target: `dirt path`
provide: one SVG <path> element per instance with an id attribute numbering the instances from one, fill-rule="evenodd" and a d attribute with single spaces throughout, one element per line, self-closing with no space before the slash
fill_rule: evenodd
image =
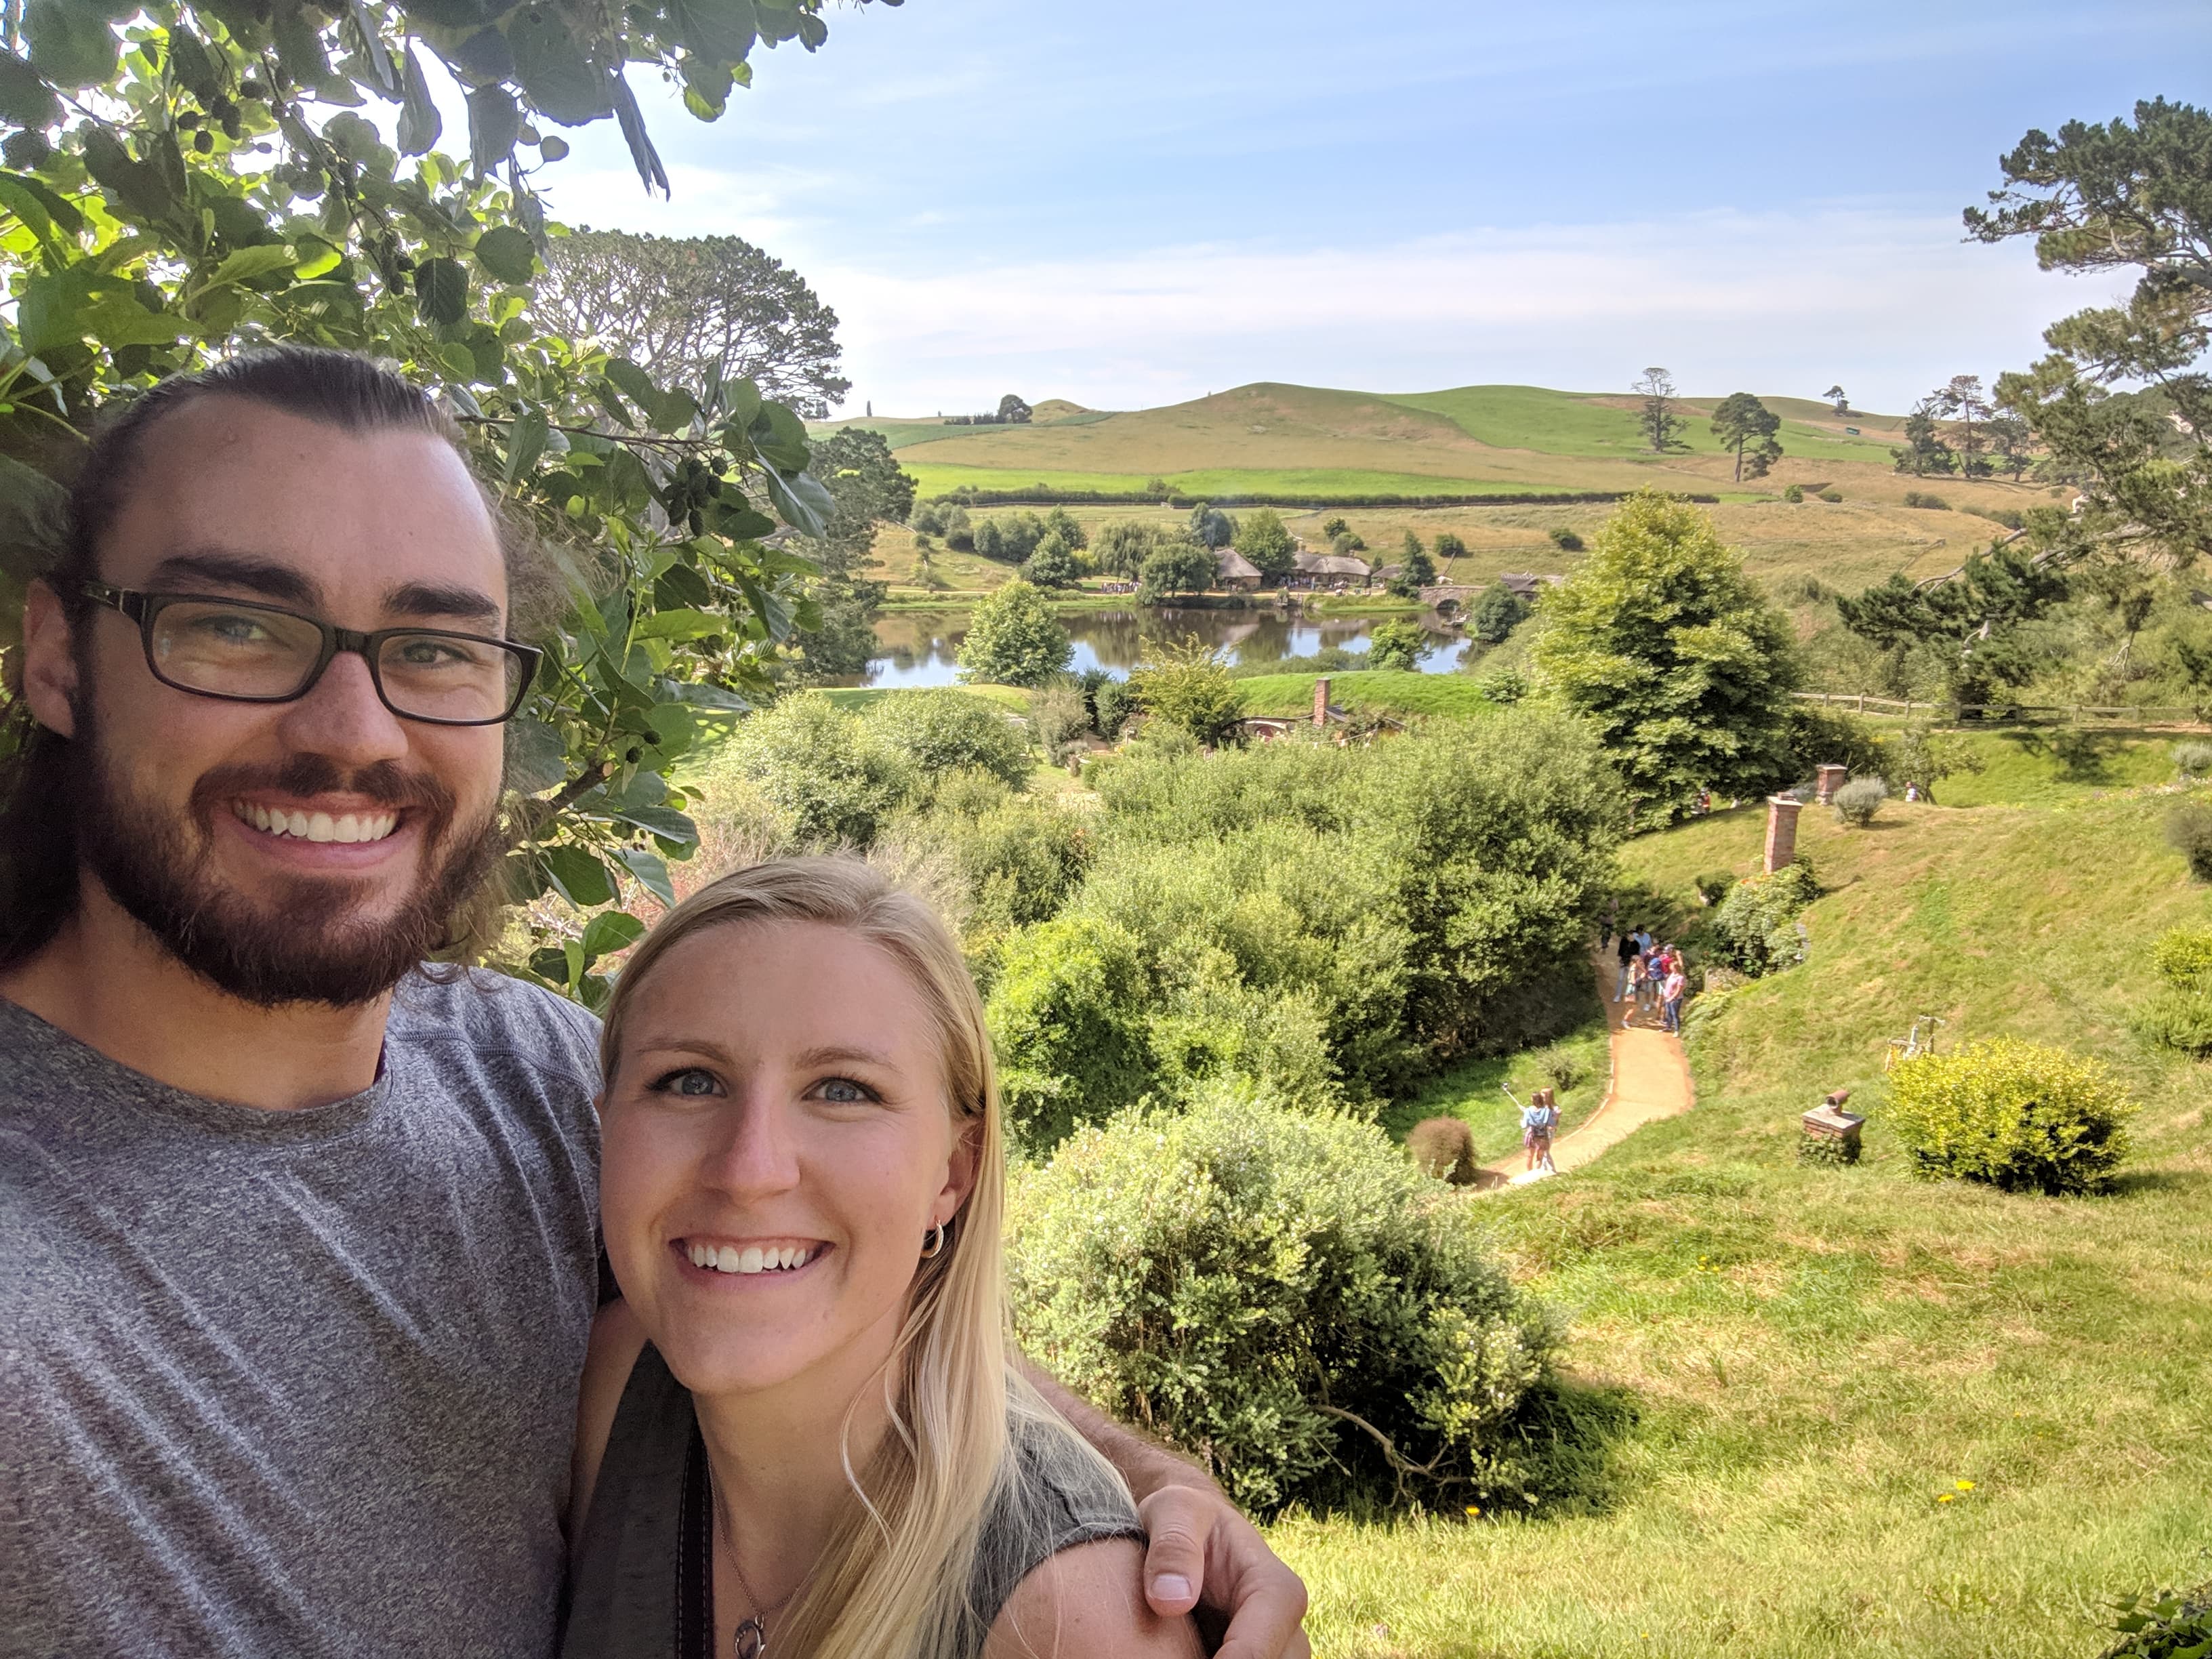
<path id="1" fill-rule="evenodd" d="M 1634 1003 L 1617 1004 L 1610 999 L 1619 980 L 1618 963 L 1610 950 L 1596 952 L 1592 959 L 1610 1029 L 1611 1073 L 1606 1096 L 1595 1114 L 1553 1143 L 1553 1161 L 1558 1173 L 1565 1174 L 1594 1160 L 1645 1124 L 1689 1112 L 1694 1103 L 1693 1087 L 1680 1041 L 1661 1029 L 1656 1012 L 1630 1023 Z M 1484 1166 L 1478 1173 L 1478 1185 L 1488 1189 L 1545 1177 L 1524 1173 L 1525 1155 L 1516 1153 Z"/>

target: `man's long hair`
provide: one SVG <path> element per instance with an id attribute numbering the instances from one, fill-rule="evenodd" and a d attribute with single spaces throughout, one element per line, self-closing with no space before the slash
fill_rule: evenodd
<path id="1" fill-rule="evenodd" d="M 193 403 L 215 395 L 243 398 L 350 434 L 416 432 L 443 441 L 465 457 L 457 427 L 422 390 L 366 357 L 326 349 L 285 345 L 243 354 L 198 373 L 173 376 L 140 394 L 102 421 L 82 453 L 57 527 L 58 551 L 42 578 L 58 597 L 79 652 L 80 685 L 88 693 L 87 640 L 93 605 L 81 589 L 98 576 L 100 548 L 136 487 L 147 436 L 157 425 Z M 78 902 L 79 826 L 89 800 L 88 749 L 37 723 L 15 685 L 0 718 L 0 971 L 10 970 L 45 947 L 74 915 Z M 509 586 L 509 635 L 523 636 L 551 621 L 562 597 L 561 585 L 535 539 L 487 494 L 486 503 L 501 536 Z"/>

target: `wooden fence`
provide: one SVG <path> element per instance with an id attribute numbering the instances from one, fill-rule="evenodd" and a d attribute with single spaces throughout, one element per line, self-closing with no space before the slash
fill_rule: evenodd
<path id="1" fill-rule="evenodd" d="M 2193 707 L 2173 705 L 2106 706 L 2081 703 L 2057 705 L 1955 703 L 1944 701 L 1899 700 L 1862 694 L 1797 691 L 1790 694 L 1798 699 L 1859 713 L 1896 714 L 1909 717 L 1917 711 L 1955 720 L 1973 719 L 2004 721 L 2113 720 L 2129 718 L 2142 721 L 2166 720 L 2195 724 L 2200 713 Z"/>

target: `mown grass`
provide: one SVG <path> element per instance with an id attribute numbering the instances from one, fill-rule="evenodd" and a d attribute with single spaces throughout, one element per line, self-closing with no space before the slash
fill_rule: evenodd
<path id="1" fill-rule="evenodd" d="M 1316 1650 L 1342 1656 L 1790 1656 L 1791 1659 L 2082 1659 L 2100 1648 L 2113 1594 L 2212 1576 L 2212 1397 L 2203 1386 L 2212 1356 L 2212 1073 L 2146 1051 L 2127 1033 L 2127 1016 L 2154 987 L 2147 947 L 2165 927 L 2212 920 L 2212 902 L 2161 840 L 2162 797 L 2081 797 L 2056 807 L 1892 807 L 1872 830 L 1850 832 L 1808 809 L 1801 836 L 1828 891 L 1808 913 L 1809 962 L 1738 992 L 1693 1049 L 1697 1110 L 1650 1127 L 1574 1176 L 1467 1201 L 1467 1212 L 1528 1285 L 1572 1319 L 1565 1356 L 1573 1389 L 1633 1406 L 1634 1422 L 1588 1454 L 1578 1485 L 1533 1514 L 1366 1524 L 1292 1516 L 1271 1536 L 1313 1588 Z M 2112 1194 L 2063 1201 L 1911 1180 L 1881 1116 L 1884 1043 L 1923 1011 L 1946 1017 L 1945 1042 L 2008 1032 L 2104 1057 L 2142 1102 L 2137 1152 Z M 1695 873 L 1754 865 L 1764 818 L 1747 809 L 1631 842 L 1626 872 L 1686 908 Z M 1846 1170 L 1798 1164 L 1796 1115 L 1838 1085 L 1870 1111 L 1865 1163 Z"/>
<path id="2" fill-rule="evenodd" d="M 1493 707 L 1472 679 L 1451 674 L 1424 674 L 1413 672 L 1364 670 L 1331 675 L 1331 703 L 1347 710 L 1398 715 L 1475 716 L 1489 712 Z M 1257 716 L 1283 716 L 1310 714 L 1316 674 L 1286 673 L 1243 678 L 1236 682 L 1243 696 L 1248 714 Z"/>
<path id="3" fill-rule="evenodd" d="M 2176 775 L 2170 752 L 2177 739 L 2135 732 L 2057 728 L 2021 728 L 1972 734 L 1970 739 L 1984 769 L 1979 774 L 1962 774 L 1938 783 L 1937 797 L 1945 805 L 1963 807 L 1999 804 L 2051 805 L 2103 791 L 2172 782 Z"/>

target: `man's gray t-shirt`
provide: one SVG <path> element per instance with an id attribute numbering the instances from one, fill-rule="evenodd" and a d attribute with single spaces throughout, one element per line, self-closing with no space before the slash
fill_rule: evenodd
<path id="1" fill-rule="evenodd" d="M 544 1659 L 555 1643 L 575 1395 L 597 1291 L 596 1022 L 550 993 L 479 972 L 446 984 L 412 975 L 395 995 L 379 1078 L 364 1094 L 323 1108 L 276 1113 L 198 1098 L 122 1067 L 13 1005 L 0 1001 L 0 1655 L 465 1655 Z"/>

